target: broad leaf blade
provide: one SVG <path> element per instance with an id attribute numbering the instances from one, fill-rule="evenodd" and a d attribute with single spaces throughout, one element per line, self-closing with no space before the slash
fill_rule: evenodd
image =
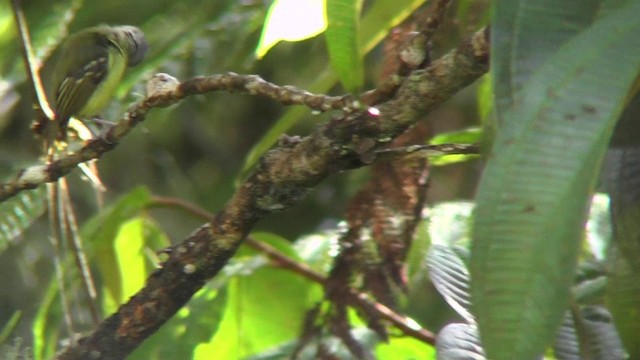
<path id="1" fill-rule="evenodd" d="M 542 353 L 551 340 L 566 308 L 586 216 L 589 195 L 593 191 L 597 173 L 610 136 L 627 94 L 640 67 L 640 54 L 630 49 L 640 49 L 640 24 L 636 16 L 640 11 L 640 3 L 634 2 L 619 10 L 613 11 L 559 49 L 527 83 L 522 90 L 522 96 L 505 115 L 480 186 L 474 224 L 474 237 L 471 264 L 473 304 L 486 352 L 491 359 L 532 358 Z"/>
<path id="2" fill-rule="evenodd" d="M 572 2 L 567 2 L 551 0 L 517 0 L 496 2 L 493 8 L 491 37 L 492 71 L 494 75 L 494 86 L 496 98 L 496 109 L 499 115 L 512 106 L 514 99 L 520 95 L 523 87 L 533 71 L 539 68 L 545 60 L 563 44 L 589 25 L 596 13 L 602 0 L 590 0 L 582 1 L 579 6 Z"/>

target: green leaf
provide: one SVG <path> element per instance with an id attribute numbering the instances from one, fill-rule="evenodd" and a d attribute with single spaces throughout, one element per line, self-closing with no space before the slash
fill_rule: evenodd
<path id="1" fill-rule="evenodd" d="M 52 358 L 56 352 L 57 342 L 59 335 L 59 324 L 51 319 L 51 314 L 57 305 L 54 301 L 58 292 L 58 284 L 54 275 L 51 279 L 42 299 L 39 303 L 39 307 L 31 328 L 33 339 L 33 359 L 36 360 Z"/>
<path id="2" fill-rule="evenodd" d="M 331 270 L 333 263 L 332 249 L 339 234 L 335 231 L 327 231 L 323 233 L 311 234 L 296 240 L 295 244 L 293 245 L 299 258 L 303 259 L 304 263 L 319 272 L 326 274 Z"/>
<path id="3" fill-rule="evenodd" d="M 376 359 L 380 360 L 413 359 L 435 359 L 435 348 L 432 346 L 414 338 L 406 337 L 392 337 L 388 343 L 380 343 L 376 348 Z"/>
<path id="4" fill-rule="evenodd" d="M 111 299 L 122 299 L 122 279 L 126 277 L 126 273 L 120 273 L 121 268 L 119 264 L 118 255 L 114 247 L 114 242 L 121 226 L 133 218 L 137 217 L 151 202 L 151 195 L 146 188 L 140 187 L 132 191 L 120 199 L 113 205 L 103 211 L 95 217 L 89 220 L 82 228 L 82 238 L 91 241 L 88 245 L 90 255 L 94 254 L 98 269 L 104 285 Z"/>
<path id="5" fill-rule="evenodd" d="M 15 311 L 6 323 L 0 329 L 0 346 L 4 344 L 11 334 L 15 329 L 22 315 L 22 311 Z"/>
<path id="6" fill-rule="evenodd" d="M 46 211 L 46 194 L 45 187 L 43 186 L 33 190 L 23 191 L 16 196 L 0 203 L 0 253 L 8 247 L 11 242 L 25 230 L 39 217 Z"/>
<path id="7" fill-rule="evenodd" d="M 525 84 L 534 71 L 540 67 L 550 55 L 554 54 L 562 45 L 591 24 L 602 0 L 584 0 L 578 6 L 570 2 L 560 2 L 552 0 L 517 0 L 497 2 L 493 7 L 491 34 L 491 44 L 493 83 L 496 102 L 496 109 L 499 115 L 513 105 L 514 99 L 521 95 Z"/>
<path id="8" fill-rule="evenodd" d="M 479 143 L 483 135 L 482 133 L 482 129 L 477 127 L 471 127 L 463 130 L 444 133 L 435 136 L 428 142 L 431 144 L 460 143 L 468 144 Z M 440 166 L 467 161 L 478 158 L 478 155 L 447 155 L 443 156 L 430 157 L 430 164 L 434 166 Z"/>
<path id="9" fill-rule="evenodd" d="M 148 260 L 144 252 L 146 243 L 145 238 L 146 228 L 152 224 L 144 217 L 136 217 L 125 222 L 121 225 L 113 243 L 115 258 L 117 263 L 117 267 L 111 270 L 122 275 L 119 280 L 120 288 L 115 291 L 112 291 L 116 289 L 106 289 L 104 298 L 105 304 L 105 313 L 108 314 L 115 312 L 120 304 L 125 302 L 133 295 L 144 286 L 147 277 L 150 269 Z M 119 295 L 119 298 L 114 297 L 115 293 Z"/>
<path id="10" fill-rule="evenodd" d="M 327 27 L 327 20 L 324 12 L 325 0 L 275 0 L 269 8 L 260 40 L 255 52 L 257 57 L 261 58 L 275 45 L 282 40 L 287 41 L 301 41 L 315 36 L 323 32 Z"/>
<path id="11" fill-rule="evenodd" d="M 207 343 L 200 345 L 196 351 L 196 359 L 207 359 L 213 357 L 224 359 L 234 359 L 252 355 L 298 336 L 302 320 L 308 308 L 321 298 L 320 286 L 305 279 L 291 272 L 271 267 L 261 266 L 242 276 L 233 276 L 228 283 L 228 298 L 220 327 Z M 295 254 L 291 248 L 284 253 Z"/>
<path id="12" fill-rule="evenodd" d="M 559 48 L 526 83 L 495 77 L 496 95 L 515 92 L 514 83 L 518 85 L 521 96 L 509 106 L 503 106 L 502 120 L 478 193 L 474 225 L 471 265 L 473 304 L 483 343 L 488 357 L 494 359 L 532 358 L 543 353 L 559 325 L 567 303 L 583 232 L 588 204 L 609 139 L 628 92 L 640 68 L 640 55 L 635 49 L 640 48 L 639 2 L 630 2 L 623 8 L 613 11 Z M 536 27 L 557 24 L 557 19 L 540 20 Z M 496 44 L 491 53 L 500 57 L 505 49 Z M 494 39 L 505 41 L 501 34 L 496 34 Z M 544 12 L 547 17 L 554 17 L 556 13 Z M 519 18 L 528 17 L 525 12 L 517 14 Z M 508 68 L 519 74 L 526 72 Z M 529 35 L 518 31 L 520 37 Z M 499 28 L 491 31 L 505 32 Z M 548 9 L 555 9 L 556 2 Z"/>
<path id="13" fill-rule="evenodd" d="M 350 92 L 356 93 L 362 85 L 364 80 L 364 74 L 363 57 L 359 47 L 359 18 L 362 4 L 362 0 L 327 0 L 326 6 L 327 28 L 325 35 L 329 52 L 330 62 L 337 74 L 344 87 Z"/>

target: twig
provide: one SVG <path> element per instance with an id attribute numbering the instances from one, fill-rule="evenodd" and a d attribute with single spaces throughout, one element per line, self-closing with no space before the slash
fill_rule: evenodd
<path id="1" fill-rule="evenodd" d="M 61 155 L 58 159 L 47 164 L 36 165 L 20 170 L 13 180 L 5 183 L 0 183 L 0 203 L 23 190 L 35 188 L 43 183 L 52 182 L 66 175 L 79 164 L 99 157 L 106 152 L 112 150 L 139 122 L 143 121 L 149 111 L 154 108 L 170 106 L 188 96 L 196 94 L 202 94 L 216 91 L 243 92 L 267 97 L 275 100 L 284 105 L 304 105 L 315 111 L 341 110 L 347 112 L 355 112 L 362 106 L 349 95 L 336 97 L 314 94 L 288 86 L 280 86 L 270 83 L 255 75 L 240 75 L 232 73 L 203 77 L 197 77 L 179 84 L 169 90 L 160 92 L 152 95 L 131 106 L 119 122 L 97 138 L 85 142 L 81 149 L 74 153 Z"/>
<path id="2" fill-rule="evenodd" d="M 451 155 L 479 155 L 480 151 L 479 146 L 475 144 L 468 144 L 446 143 L 448 144 L 424 145 L 414 145 L 405 147 L 384 149 L 375 151 L 376 156 L 376 160 L 387 160 L 399 158 L 427 157 Z"/>

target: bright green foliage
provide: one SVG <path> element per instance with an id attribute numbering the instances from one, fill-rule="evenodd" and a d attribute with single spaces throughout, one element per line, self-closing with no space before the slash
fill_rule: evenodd
<path id="1" fill-rule="evenodd" d="M 635 16 L 640 10 L 640 3 L 631 1 L 589 24 L 595 16 L 597 6 L 563 7 L 557 2 L 498 2 L 495 8 L 492 32 L 492 52 L 494 68 L 494 88 L 497 101 L 498 131 L 478 193 L 474 225 L 471 267 L 474 312 L 478 321 L 482 342 L 490 359 L 532 358 L 543 353 L 553 337 L 569 301 L 569 287 L 572 282 L 586 218 L 586 211 L 608 141 L 632 83 L 640 68 L 640 54 L 628 50 L 640 47 L 640 24 Z"/>
<path id="2" fill-rule="evenodd" d="M 251 251 L 244 250 L 227 267 L 225 271 L 229 276 L 225 285 L 228 293 L 221 322 L 217 332 L 213 333 L 209 341 L 198 346 L 195 352 L 195 359 L 207 359 L 213 356 L 224 358 L 241 358 L 261 352 L 297 337 L 301 326 L 300 320 L 311 306 L 322 298 L 318 286 L 290 272 L 269 266 L 264 256 Z M 283 239 L 269 234 L 254 234 L 255 237 L 277 248 L 284 253 L 299 259 L 291 245 Z"/>

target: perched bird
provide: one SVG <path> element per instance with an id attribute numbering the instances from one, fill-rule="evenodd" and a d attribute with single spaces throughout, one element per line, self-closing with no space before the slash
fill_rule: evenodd
<path id="1" fill-rule="evenodd" d="M 74 34 L 65 39 L 58 51 L 57 58 L 50 71 L 49 95 L 56 118 L 58 139 L 66 139 L 66 131 L 70 117 L 85 118 L 95 116 L 107 105 L 114 94 L 127 68 L 136 65 L 142 61 L 148 49 L 148 44 L 143 33 L 139 28 L 132 26 L 113 26 L 102 25 L 85 29 Z"/>

